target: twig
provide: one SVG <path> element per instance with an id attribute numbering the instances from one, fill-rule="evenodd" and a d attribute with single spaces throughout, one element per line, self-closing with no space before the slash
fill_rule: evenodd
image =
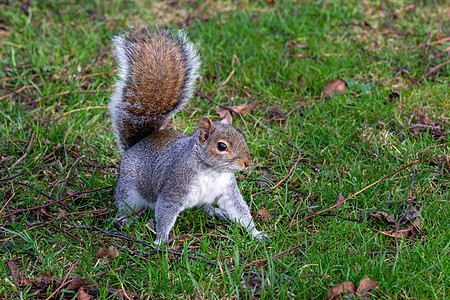
<path id="1" fill-rule="evenodd" d="M 340 135 L 334 130 L 325 122 L 322 120 L 319 121 L 324 124 L 326 126 L 334 133 L 343 140 L 350 144 L 354 147 L 356 148 L 354 149 L 358 149 L 358 147 L 350 141 L 344 138 Z M 364 156 L 369 157 L 362 149 L 360 151 Z"/>
<path id="2" fill-rule="evenodd" d="M 217 91 L 224 87 L 225 86 L 235 72 L 234 67 L 234 65 L 235 59 L 239 65 L 242 72 L 246 80 L 248 81 L 248 77 L 246 75 L 238 58 L 236 54 L 234 52 L 232 59 L 232 70 L 228 77 L 226 79 L 216 90 Z"/>
<path id="3" fill-rule="evenodd" d="M 17 210 L 12 213 L 2 216 L 0 216 L 0 219 L 2 219 L 19 213 L 28 211 L 33 210 L 44 208 L 60 202 L 70 198 L 78 196 L 83 194 L 90 193 L 101 190 L 113 187 L 113 185 L 108 186 L 91 190 L 83 191 L 70 195 L 66 197 L 52 202 L 41 206 L 32 207 L 30 208 Z"/>
<path id="4" fill-rule="evenodd" d="M 83 226 L 79 225 L 81 226 L 73 226 L 66 229 L 66 230 L 77 229 L 84 229 L 97 231 L 106 235 L 125 240 L 130 241 L 141 244 L 150 248 L 156 251 L 173 254 L 180 256 L 182 255 L 182 252 L 181 252 L 174 250 L 167 250 L 160 248 L 159 248 L 154 245 L 126 235 L 119 232 L 109 232 L 101 229 L 95 226 Z M 201 258 L 187 254 L 185 254 L 188 258 L 196 260 L 199 260 L 210 265 L 217 267 L 219 267 L 217 264 L 210 260 L 205 260 Z"/>
<path id="5" fill-rule="evenodd" d="M 141 212 L 145 210 L 145 207 L 144 207 L 139 210 L 139 211 L 131 213 L 132 214 L 128 214 L 124 216 L 119 219 L 114 221 L 114 223 L 118 223 L 127 218 L 132 216 L 137 215 Z"/>
<path id="6" fill-rule="evenodd" d="M 424 152 L 428 150 L 433 148 L 438 147 L 444 146 L 448 144 L 448 142 L 446 143 L 435 145 L 428 146 L 428 147 L 416 153 L 416 159 L 418 159 L 418 156 L 419 154 Z"/>
<path id="7" fill-rule="evenodd" d="M 297 248 L 302 247 L 306 247 L 302 244 L 298 244 L 298 245 L 292 247 L 287 250 L 283 251 L 272 256 L 271 259 L 280 257 L 292 251 Z M 257 263 L 262 263 L 268 261 L 268 259 L 257 259 L 259 260 L 255 260 L 245 265 L 243 268 L 250 266 Z"/>
<path id="8" fill-rule="evenodd" d="M 55 295 L 68 283 L 67 280 L 68 278 L 79 261 L 78 259 L 71 267 L 66 275 L 63 280 L 63 281 L 59 287 L 47 298 L 44 300 L 50 300 Z"/>
<path id="9" fill-rule="evenodd" d="M 253 201 L 253 197 L 261 194 L 266 193 L 276 188 L 283 182 L 288 178 L 290 177 L 290 176 L 297 166 L 300 160 L 301 156 L 301 152 L 299 148 L 291 143 L 289 137 L 286 142 L 290 146 L 296 148 L 297 152 L 298 152 L 298 156 L 296 161 L 292 168 L 290 170 L 288 174 L 280 181 L 277 184 L 270 188 L 251 195 L 251 201 Z"/>
<path id="10" fill-rule="evenodd" d="M 2 196 L 2 199 L 4 203 L 4 205 L 0 210 L 0 214 L 6 207 L 8 213 L 9 211 L 8 204 L 12 199 L 15 195 L 14 191 L 13 194 L 5 201 L 2 195 L 2 193 L 0 193 L 0 196 Z M 10 221 L 12 221 L 11 219 L 10 217 Z M 6 195 L 6 192 L 5 193 Z"/>
<path id="11" fill-rule="evenodd" d="M 444 43 L 448 41 L 450 41 L 450 37 L 447 37 L 445 38 L 431 42 L 431 45 L 436 45 Z M 425 46 L 427 45 L 421 44 L 416 46 L 410 47 L 411 49 L 420 48 Z"/>
<path id="12" fill-rule="evenodd" d="M 220 235 L 209 233 L 192 233 L 190 234 L 186 234 L 178 236 L 168 240 L 166 243 L 168 244 L 174 241 L 175 241 L 186 238 L 186 237 L 197 236 L 212 236 L 222 238 L 226 238 L 230 239 L 230 237 L 228 236 Z"/>
<path id="13" fill-rule="evenodd" d="M 96 76 L 100 76 L 98 75 L 104 76 L 104 75 L 113 73 L 117 72 L 117 69 L 115 69 L 105 72 L 95 73 L 83 75 L 78 77 L 78 79 L 80 79 Z"/>
<path id="14" fill-rule="evenodd" d="M 227 106 L 222 105 L 216 102 L 210 97 L 203 92 L 199 87 L 196 91 L 197 95 L 201 97 L 206 99 L 212 103 L 222 108 L 234 113 L 235 114 L 240 117 L 241 115 L 237 112 L 231 108 Z"/>
<path id="15" fill-rule="evenodd" d="M 367 189 L 391 176 L 392 176 L 403 170 L 412 166 L 420 162 L 419 160 L 416 160 L 390 174 L 385 176 L 378 180 L 365 187 L 354 194 L 339 202 L 328 208 L 318 212 L 305 218 L 301 220 L 296 222 L 294 225 L 295 225 L 308 219 L 323 213 L 324 212 L 328 211 L 340 205 L 350 199 L 361 193 Z"/>
<path id="16" fill-rule="evenodd" d="M 70 168 L 66 177 L 61 188 L 61 189 L 60 193 L 59 198 L 61 198 L 63 194 L 69 178 L 73 171 L 76 164 L 83 158 L 84 158 L 84 155 L 81 155 L 83 156 L 78 157 L 75 161 Z"/>
<path id="17" fill-rule="evenodd" d="M 2 100 L 19 93 L 26 89 L 31 88 L 35 88 L 42 85 L 42 83 L 38 83 L 40 84 L 32 85 L 27 85 L 20 88 L 16 90 L 9 94 L 5 95 L 1 97 L 0 96 L 0 100 Z"/>
<path id="18" fill-rule="evenodd" d="M 16 174 L 7 178 L 1 178 L 0 181 L 1 182 L 13 179 L 21 175 L 25 169 L 25 166 L 24 166 L 21 171 L 20 171 Z"/>
<path id="19" fill-rule="evenodd" d="M 300 200 L 296 210 L 288 227 L 288 229 L 289 231 L 294 221 L 294 219 L 297 214 L 300 207 L 303 202 L 300 198 Z"/>
<path id="20" fill-rule="evenodd" d="M 69 90 L 62 92 L 54 94 L 39 98 L 30 102 L 31 103 L 39 102 L 46 99 L 52 98 L 58 96 L 74 93 L 90 93 L 105 92 L 114 91 L 114 89 L 102 89 L 98 90 L 87 90 L 71 91 Z"/>
<path id="21" fill-rule="evenodd" d="M 68 116 L 67 115 L 72 113 L 75 112 L 84 110 L 97 109 L 109 109 L 109 107 L 107 106 L 93 106 L 91 107 L 85 107 L 69 111 L 70 112 L 63 113 L 64 116 Z"/>
<path id="22" fill-rule="evenodd" d="M 17 160 L 9 169 L 11 170 L 21 161 L 27 156 L 32 145 L 33 145 L 34 139 L 36 132 L 35 130 L 32 134 L 31 138 L 26 151 L 24 155 Z"/>
<path id="23" fill-rule="evenodd" d="M 450 60 L 449 60 L 434 67 L 424 74 L 424 76 L 427 76 L 437 71 L 444 66 L 450 63 Z"/>

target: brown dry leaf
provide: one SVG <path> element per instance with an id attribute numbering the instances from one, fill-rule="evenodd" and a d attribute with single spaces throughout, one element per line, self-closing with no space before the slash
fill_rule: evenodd
<path id="1" fill-rule="evenodd" d="M 42 281 L 46 284 L 47 284 L 53 280 L 53 273 L 51 272 L 49 273 L 45 272 L 42 278 Z"/>
<path id="2" fill-rule="evenodd" d="M 346 84 L 344 80 L 340 79 L 336 79 L 338 80 L 333 80 L 328 83 L 326 87 L 322 92 L 322 97 L 327 98 L 331 98 L 329 97 L 333 94 L 344 93 L 345 91 Z"/>
<path id="3" fill-rule="evenodd" d="M 90 295 L 85 292 L 82 286 L 79 291 L 77 296 L 77 300 L 89 300 L 91 299 Z"/>
<path id="4" fill-rule="evenodd" d="M 370 277 L 367 277 L 361 280 L 357 289 L 356 292 L 359 295 L 357 296 L 362 296 L 368 292 L 379 287 L 377 280 L 370 279 Z"/>
<path id="5" fill-rule="evenodd" d="M 337 197 L 335 204 L 340 202 L 344 200 L 345 200 L 345 198 L 342 193 L 341 191 L 340 191 Z M 341 206 L 341 205 L 340 203 L 337 207 L 336 205 L 336 208 L 340 208 Z"/>
<path id="6" fill-rule="evenodd" d="M 417 218 L 410 227 L 411 227 L 411 232 L 412 236 L 414 236 L 419 235 L 422 230 L 424 226 L 424 220 Z"/>
<path id="7" fill-rule="evenodd" d="M 355 293 L 356 289 L 356 288 L 355 284 L 351 281 L 346 281 L 341 283 L 330 288 L 327 293 L 326 298 L 328 300 L 338 300 L 342 298 L 341 296 L 352 293 L 353 294 Z"/>
<path id="8" fill-rule="evenodd" d="M 58 208 L 58 219 L 59 219 L 63 218 L 67 216 L 66 212 L 60 208 Z"/>
<path id="9" fill-rule="evenodd" d="M 10 275 L 12 276 L 14 281 L 17 286 L 21 286 L 24 282 L 25 279 L 22 272 L 19 268 L 13 261 L 9 260 L 6 261 L 6 262 L 10 271 Z"/>
<path id="10" fill-rule="evenodd" d="M 257 211 L 257 215 L 265 222 L 270 221 L 271 219 L 270 213 L 266 208 L 262 208 Z"/>
<path id="11" fill-rule="evenodd" d="M 423 204 L 421 203 L 418 205 L 411 204 L 403 213 L 402 217 L 399 219 L 399 223 L 401 224 L 414 219 L 418 217 L 421 213 L 423 209 Z"/>
<path id="12" fill-rule="evenodd" d="M 256 291 L 260 290 L 262 285 L 261 275 L 257 272 L 250 272 L 248 273 L 243 275 L 243 280 L 241 281 L 241 285 L 244 291 L 248 290 L 251 291 L 255 290 Z"/>
<path id="13" fill-rule="evenodd" d="M 82 286 L 85 282 L 86 279 L 82 277 L 79 277 L 72 279 L 68 285 L 66 289 L 71 290 L 76 290 Z"/>
<path id="14" fill-rule="evenodd" d="M 255 111 L 259 105 L 258 103 L 249 104 L 245 103 L 238 106 L 227 106 L 235 112 L 239 114 L 251 114 L 255 112 Z M 216 113 L 221 117 L 223 118 L 228 111 L 229 113 L 229 110 L 225 108 L 221 107 L 217 107 L 216 109 Z"/>
<path id="15" fill-rule="evenodd" d="M 116 247 L 112 246 L 111 246 L 107 249 L 101 248 L 97 251 L 96 255 L 97 259 L 109 259 L 117 257 L 119 254 L 119 253 Z"/>
<path id="16" fill-rule="evenodd" d="M 411 124 L 411 126 L 408 126 L 408 130 L 413 134 L 411 135 L 417 136 L 421 133 L 426 131 L 431 130 L 432 135 L 437 138 L 446 137 L 447 133 L 444 127 L 444 124 L 437 123 L 432 120 L 429 119 L 429 116 L 427 112 L 424 112 L 419 114 L 417 123 L 415 124 Z M 417 119 L 417 115 L 413 114 L 413 118 Z"/>
<path id="17" fill-rule="evenodd" d="M 393 215 L 391 214 L 387 214 L 386 212 L 380 211 L 374 211 L 373 213 L 369 213 L 369 214 L 375 221 L 380 222 L 395 224 L 397 223 Z"/>
<path id="18" fill-rule="evenodd" d="M 406 238 L 411 235 L 411 230 L 409 229 L 399 229 L 401 230 L 396 230 L 382 231 L 381 233 L 387 236 L 395 238 Z"/>
<path id="19" fill-rule="evenodd" d="M 303 58 L 308 57 L 306 55 L 302 54 L 295 54 L 292 56 L 299 58 Z"/>
<path id="20" fill-rule="evenodd" d="M 108 288 L 108 291 L 112 294 L 118 299 L 134 299 L 136 295 L 126 290 L 122 289 Z"/>
<path id="21" fill-rule="evenodd" d="M 156 230 L 154 219 L 151 219 L 145 224 L 154 231 Z"/>

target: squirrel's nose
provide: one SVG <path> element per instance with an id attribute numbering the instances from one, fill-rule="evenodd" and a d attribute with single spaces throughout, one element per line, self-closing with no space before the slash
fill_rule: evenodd
<path id="1" fill-rule="evenodd" d="M 243 161 L 244 168 L 246 168 L 252 165 L 252 161 L 251 158 L 244 158 Z"/>

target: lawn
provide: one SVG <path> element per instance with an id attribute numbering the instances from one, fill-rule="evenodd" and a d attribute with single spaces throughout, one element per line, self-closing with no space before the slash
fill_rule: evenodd
<path id="1" fill-rule="evenodd" d="M 449 95 L 450 53 L 450 6 L 444 1 L 166 1 L 162 2 L 128 1 L 23 1 L 0 1 L 0 299 L 118 299 L 163 298 L 222 299 L 226 298 L 329 299 L 340 287 L 360 286 L 342 298 L 354 296 L 376 299 L 450 299 L 450 202 L 450 99 Z M 154 249 L 154 214 L 150 210 L 133 223 L 118 229 L 113 221 L 117 214 L 113 199 L 121 155 L 113 133 L 107 106 L 117 77 L 110 37 L 125 31 L 128 25 L 142 23 L 179 28 L 184 27 L 201 54 L 202 68 L 195 95 L 186 109 L 173 117 L 167 126 L 187 134 L 194 133 L 203 115 L 218 121 L 223 110 L 234 110 L 235 126 L 246 136 L 254 162 L 250 169 L 236 174 L 242 194 L 251 208 L 257 227 L 270 235 L 269 244 L 258 244 L 242 229 L 209 217 L 198 210 L 185 210 L 174 225 L 170 242 L 161 249 Z"/>

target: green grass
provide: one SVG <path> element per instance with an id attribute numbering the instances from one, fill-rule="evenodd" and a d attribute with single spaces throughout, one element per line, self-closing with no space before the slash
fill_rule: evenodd
<path id="1" fill-rule="evenodd" d="M 301 149 L 301 159 L 288 178 L 272 191 L 254 196 L 252 208 L 258 228 L 270 233 L 271 245 L 259 246 L 244 232 L 226 223 L 211 219 L 194 210 L 183 211 L 172 231 L 173 236 L 191 235 L 170 244 L 167 249 L 181 251 L 181 255 L 162 253 L 144 257 L 143 252 L 152 253 L 152 248 L 91 230 L 69 228 L 75 226 L 95 226 L 107 232 L 120 233 L 149 243 L 154 240 L 154 232 L 147 223 L 154 217 L 151 211 L 126 228 L 116 229 L 110 220 L 117 212 L 112 203 L 114 188 L 107 188 L 71 198 L 35 211 L 26 211 L 0 220 L 0 298 L 46 298 L 57 288 L 73 266 L 69 279 L 111 271 L 85 281 L 84 290 L 101 299 L 114 299 L 113 289 L 126 290 L 141 297 L 168 298 L 275 298 L 324 299 L 329 288 L 344 281 L 358 282 L 367 276 L 378 281 L 380 290 L 372 293 L 374 299 L 448 299 L 450 231 L 449 214 L 450 161 L 449 144 L 422 150 L 449 142 L 449 63 L 430 73 L 432 68 L 448 61 L 448 42 L 432 44 L 448 36 L 447 6 L 444 1 L 415 2 L 411 1 L 304 1 L 300 4 L 284 1 L 274 3 L 238 1 L 167 3 L 81 1 L 77 2 L 31 1 L 30 16 L 21 11 L 21 3 L 10 1 L 0 3 L 0 178 L 7 178 L 23 170 L 15 179 L 0 181 L 0 218 L 17 210 L 48 204 L 53 201 L 39 191 L 59 199 L 84 191 L 116 185 L 120 157 L 106 109 L 115 78 L 110 38 L 132 23 L 157 23 L 174 27 L 189 22 L 188 33 L 200 50 L 203 68 L 198 87 L 221 105 L 260 104 L 255 112 L 235 119 L 238 128 L 246 135 L 256 167 L 238 175 L 240 187 L 247 201 L 256 193 L 281 181 L 294 166 L 299 153 L 287 140 Z M 400 218 L 411 200 L 424 205 L 420 218 L 424 225 L 418 236 L 394 239 L 381 233 L 396 227 L 376 222 L 366 213 L 381 210 Z M 190 134 L 196 130 L 198 118 L 205 116 L 217 117 L 215 104 L 196 95 L 187 109 L 173 117 L 173 127 Z M 346 197 L 415 160 L 417 155 L 419 163 L 368 189 L 330 211 L 340 216 L 317 216 L 301 221 L 311 214 L 334 205 L 340 191 Z M 341 78 L 347 83 L 345 93 L 322 99 L 321 92 L 330 81 Z M 444 135 L 425 129 L 420 134 L 406 128 L 418 123 L 425 113 L 434 125 L 442 126 Z M 112 244 L 120 245 L 119 257 L 97 264 L 96 251 Z M 7 264 L 12 261 L 33 284 L 27 286 L 16 283 Z M 232 71 L 233 53 L 237 56 L 242 67 L 235 61 L 235 73 L 221 90 L 217 90 Z M 69 299 L 81 292 L 62 289 L 57 299 Z M 263 220 L 256 212 L 263 207 L 270 212 L 270 220 Z M 53 284 L 44 285 L 44 274 L 52 274 Z M 280 257 L 274 255 L 297 245 L 302 245 Z M 95 91 L 50 96 L 67 91 Z M 257 291 L 246 288 L 245 281 L 257 286 Z M 207 265 L 203 260 L 212 260 L 217 266 Z M 306 193 L 312 201 L 291 189 Z M 198 258 L 189 260 L 187 253 Z"/>

